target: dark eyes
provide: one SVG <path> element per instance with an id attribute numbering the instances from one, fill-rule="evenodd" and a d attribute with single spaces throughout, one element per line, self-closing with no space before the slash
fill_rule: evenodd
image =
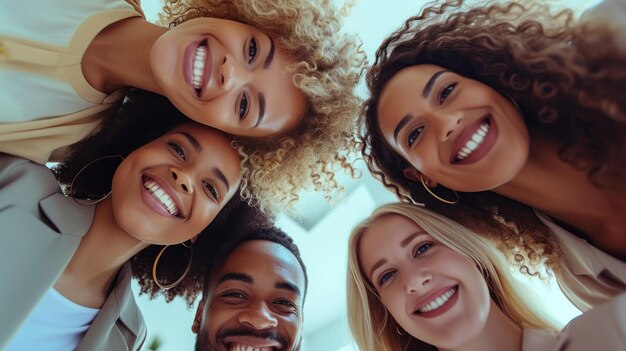
<path id="1" fill-rule="evenodd" d="M 248 62 L 249 64 L 253 62 L 257 55 L 258 47 L 258 46 L 257 42 L 255 38 L 252 38 L 249 43 L 248 50 Z"/>
<path id="2" fill-rule="evenodd" d="M 217 201 L 219 201 L 219 194 L 216 188 L 211 184 L 205 181 L 203 181 L 203 183 L 204 187 L 208 190 L 213 198 Z"/>
<path id="3" fill-rule="evenodd" d="M 411 147 L 420 134 L 424 128 L 425 127 L 421 126 L 410 131 L 407 137 L 407 143 L 409 147 Z"/>
<path id="4" fill-rule="evenodd" d="M 248 95 L 244 93 L 241 98 L 240 102 L 239 103 L 239 120 L 243 120 L 247 114 L 249 109 L 249 101 L 247 96 Z"/>
<path id="5" fill-rule="evenodd" d="M 184 148 L 179 144 L 174 141 L 169 141 L 168 144 L 171 150 L 180 158 L 185 161 L 187 160 L 186 154 Z"/>
<path id="6" fill-rule="evenodd" d="M 187 161 L 187 156 L 185 150 L 181 145 L 174 141 L 168 141 L 168 145 L 174 154 L 184 161 Z M 203 185 L 211 195 L 215 201 L 219 201 L 219 193 L 216 188 L 210 183 L 206 181 L 203 181 Z"/>
<path id="7" fill-rule="evenodd" d="M 439 103 L 442 104 L 453 91 L 455 88 L 457 84 L 458 83 L 451 83 L 453 84 L 446 85 L 441 91 L 439 95 Z"/>

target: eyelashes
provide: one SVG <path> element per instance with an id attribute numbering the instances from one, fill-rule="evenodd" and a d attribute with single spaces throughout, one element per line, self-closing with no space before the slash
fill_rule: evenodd
<path id="1" fill-rule="evenodd" d="M 188 162 L 188 157 L 184 147 L 176 141 L 171 140 L 166 143 L 171 151 L 180 159 L 185 162 Z M 217 188 L 211 183 L 205 180 L 202 181 L 203 186 L 208 192 L 208 196 L 212 197 L 215 201 L 219 202 L 220 198 L 220 193 Z"/>
<path id="2" fill-rule="evenodd" d="M 425 254 L 436 244 L 432 241 L 421 241 L 414 246 L 411 252 L 411 256 L 414 260 Z M 378 286 L 382 287 L 394 277 L 397 273 L 397 269 L 392 269 L 382 272 L 378 279 Z"/>

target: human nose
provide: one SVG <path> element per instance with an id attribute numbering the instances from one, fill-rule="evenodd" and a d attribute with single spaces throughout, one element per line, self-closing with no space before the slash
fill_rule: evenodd
<path id="1" fill-rule="evenodd" d="M 414 270 L 409 274 L 405 275 L 404 283 L 406 294 L 413 294 L 418 293 L 428 286 L 432 280 L 432 276 L 429 271 L 424 270 L 420 269 L 418 270 Z"/>
<path id="2" fill-rule="evenodd" d="M 193 194 L 193 188 L 192 184 L 193 184 L 191 176 L 183 170 L 176 167 L 170 167 L 170 174 L 177 186 L 177 188 L 187 194 Z"/>
<path id="3" fill-rule="evenodd" d="M 450 113 L 449 112 L 438 114 L 440 115 L 436 117 L 439 122 L 440 127 L 439 136 L 439 140 L 443 142 L 449 140 L 453 135 L 455 131 L 460 127 L 463 117 L 462 113 L 457 111 Z"/>
<path id="4" fill-rule="evenodd" d="M 248 70 L 239 63 L 230 55 L 226 55 L 223 60 L 222 64 L 220 67 L 221 80 L 222 84 L 222 89 L 228 91 L 238 88 L 242 86 L 247 82 L 249 78 L 249 74 Z"/>
<path id="5" fill-rule="evenodd" d="M 262 330 L 269 329 L 277 327 L 278 322 L 276 318 L 266 305 L 265 303 L 261 303 L 251 307 L 243 311 L 239 315 L 239 322 L 253 328 L 257 330 Z"/>

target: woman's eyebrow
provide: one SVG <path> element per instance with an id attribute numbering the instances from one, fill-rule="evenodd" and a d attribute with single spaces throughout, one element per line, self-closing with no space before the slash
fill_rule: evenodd
<path id="1" fill-rule="evenodd" d="M 274 42 L 272 38 L 268 36 L 270 43 L 270 49 L 268 52 L 267 56 L 263 65 L 263 69 L 267 69 L 271 64 L 272 63 L 275 51 L 275 46 Z"/>
<path id="2" fill-rule="evenodd" d="M 194 137 L 190 134 L 184 131 L 179 131 L 175 133 L 178 134 L 179 134 L 185 137 L 188 141 L 193 147 L 196 152 L 202 152 L 203 150 L 202 146 L 201 145 L 195 137 Z"/>
<path id="3" fill-rule="evenodd" d="M 437 79 L 438 78 L 443 74 L 447 72 L 451 72 L 448 70 L 442 70 L 433 74 L 428 81 L 423 90 L 422 95 L 425 98 L 429 95 Z"/>

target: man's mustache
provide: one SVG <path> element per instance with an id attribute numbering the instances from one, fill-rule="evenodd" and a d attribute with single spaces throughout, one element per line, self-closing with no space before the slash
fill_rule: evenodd
<path id="1" fill-rule="evenodd" d="M 278 329 L 266 330 L 257 330 L 252 328 L 242 327 L 237 327 L 239 328 L 226 329 L 219 331 L 216 335 L 216 342 L 223 344 L 223 339 L 230 336 L 247 336 L 259 338 L 278 342 L 281 346 L 280 349 L 285 351 L 289 342 L 286 337 L 278 333 Z"/>

